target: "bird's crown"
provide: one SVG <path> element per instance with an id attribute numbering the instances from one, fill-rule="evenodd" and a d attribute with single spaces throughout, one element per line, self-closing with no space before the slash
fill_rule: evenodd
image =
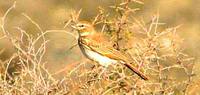
<path id="1" fill-rule="evenodd" d="M 91 34 L 95 31 L 93 26 L 90 22 L 84 21 L 79 21 L 75 26 L 71 26 L 75 29 L 78 30 L 78 31 L 81 37 L 82 36 L 86 36 Z"/>

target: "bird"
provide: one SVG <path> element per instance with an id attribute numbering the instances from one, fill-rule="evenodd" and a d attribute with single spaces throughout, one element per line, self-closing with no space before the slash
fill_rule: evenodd
<path id="1" fill-rule="evenodd" d="M 81 51 L 85 57 L 91 60 L 96 62 L 105 67 L 107 67 L 112 64 L 120 63 L 127 67 L 132 71 L 137 74 L 140 78 L 144 80 L 148 80 L 149 78 L 135 66 L 130 62 L 131 59 L 125 54 L 114 48 L 112 44 L 110 44 L 110 41 L 101 33 L 96 31 L 93 24 L 87 21 L 80 21 L 74 25 L 72 25 L 73 28 L 78 31 L 78 45 Z"/>

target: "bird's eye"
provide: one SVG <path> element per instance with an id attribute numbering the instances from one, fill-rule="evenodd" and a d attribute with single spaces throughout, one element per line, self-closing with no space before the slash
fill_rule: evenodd
<path id="1" fill-rule="evenodd" d="M 78 26 L 80 27 L 84 27 L 83 23 L 82 25 Z"/>

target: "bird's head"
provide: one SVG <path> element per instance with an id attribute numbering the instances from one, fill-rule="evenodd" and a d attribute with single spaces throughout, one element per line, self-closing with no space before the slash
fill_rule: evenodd
<path id="1" fill-rule="evenodd" d="M 71 26 L 78 31 L 80 37 L 81 36 L 88 36 L 94 33 L 95 31 L 95 30 L 92 24 L 88 22 L 84 21 L 81 21 L 76 24 L 77 25 Z"/>

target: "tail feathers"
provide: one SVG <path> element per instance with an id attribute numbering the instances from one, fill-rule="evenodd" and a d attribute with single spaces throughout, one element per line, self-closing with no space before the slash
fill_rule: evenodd
<path id="1" fill-rule="evenodd" d="M 132 64 L 125 63 L 124 65 L 130 69 L 140 77 L 145 80 L 146 80 L 150 79 L 145 75 L 143 74 L 145 73 L 143 73 L 136 68 L 131 65 Z"/>

